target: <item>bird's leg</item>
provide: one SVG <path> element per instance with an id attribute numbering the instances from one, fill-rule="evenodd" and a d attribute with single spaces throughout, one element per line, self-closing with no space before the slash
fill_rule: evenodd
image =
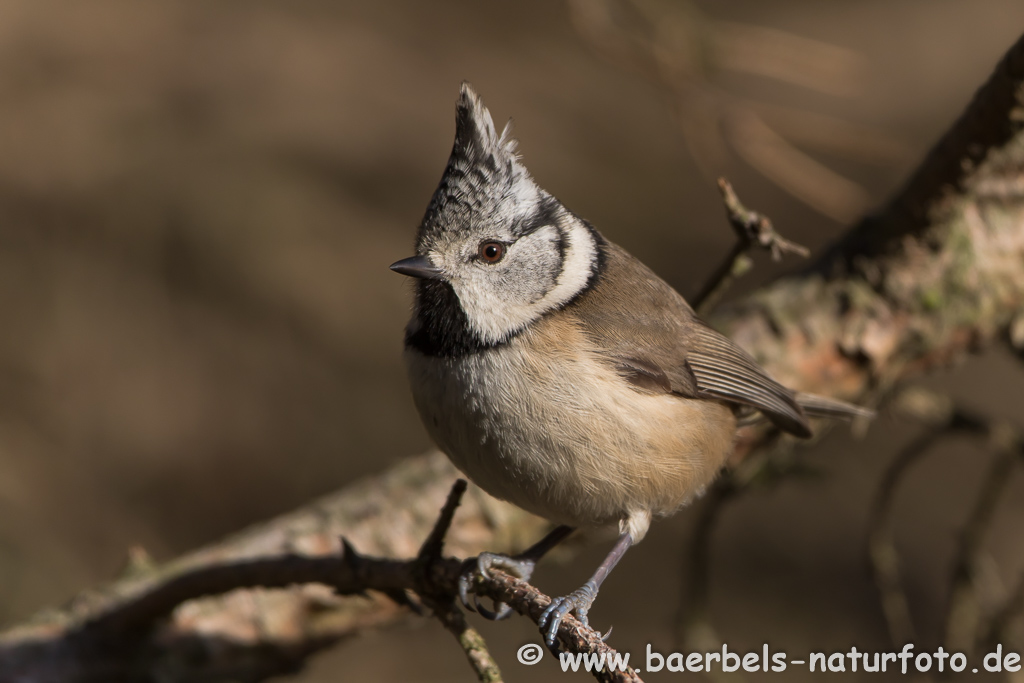
<path id="1" fill-rule="evenodd" d="M 493 620 L 503 619 L 511 614 L 511 609 L 504 603 L 496 603 L 494 612 L 481 605 L 478 598 L 474 597 L 475 606 L 469 602 L 469 593 L 477 575 L 487 576 L 490 568 L 496 568 L 527 582 L 531 576 L 537 562 L 548 552 L 575 531 L 571 526 L 559 525 L 536 543 L 524 551 L 514 556 L 508 556 L 487 552 L 482 553 L 475 558 L 469 559 L 459 581 L 459 595 L 464 606 L 471 611 L 479 611 L 483 617 Z"/>
<path id="2" fill-rule="evenodd" d="M 543 632 L 546 628 L 546 641 L 549 646 L 554 646 L 558 628 L 565 615 L 571 611 L 575 612 L 576 616 L 584 625 L 589 626 L 587 614 L 594 601 L 603 582 L 628 549 L 633 543 L 632 536 L 628 532 L 621 534 L 612 549 L 590 579 L 580 588 L 566 596 L 555 598 L 542 615 L 538 623 Z"/>

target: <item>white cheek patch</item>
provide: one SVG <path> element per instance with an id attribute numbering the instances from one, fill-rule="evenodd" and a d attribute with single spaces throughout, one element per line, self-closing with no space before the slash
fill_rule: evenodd
<path id="1" fill-rule="evenodd" d="M 562 305 L 584 289 L 592 274 L 597 258 L 597 245 L 591 231 L 578 221 L 573 220 L 566 234 L 568 242 L 562 269 L 555 287 L 537 303 L 544 308 L 539 314 Z"/>
<path id="2" fill-rule="evenodd" d="M 570 218 L 570 224 L 563 234 L 564 243 L 564 257 L 561 270 L 550 289 L 540 297 L 528 302 L 515 302 L 507 292 L 495 288 L 492 279 L 459 279 L 452 282 L 470 327 L 484 343 L 491 344 L 501 342 L 544 314 L 563 305 L 584 289 L 592 273 L 597 257 L 597 246 L 591 233 L 582 223 Z M 527 269 L 521 276 L 530 278 L 530 273 Z M 541 229 L 556 231 L 555 225 Z"/>

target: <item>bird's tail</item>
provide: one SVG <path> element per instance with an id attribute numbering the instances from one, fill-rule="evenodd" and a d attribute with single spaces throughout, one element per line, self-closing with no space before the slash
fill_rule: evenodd
<path id="1" fill-rule="evenodd" d="M 877 414 L 873 410 L 835 399 L 807 393 L 797 392 L 796 401 L 808 416 L 813 417 L 852 420 L 856 418 L 873 418 Z"/>

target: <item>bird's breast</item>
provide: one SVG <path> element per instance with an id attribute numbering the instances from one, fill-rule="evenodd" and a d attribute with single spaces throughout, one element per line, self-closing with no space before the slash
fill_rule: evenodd
<path id="1" fill-rule="evenodd" d="M 556 522 L 577 526 L 594 526 L 617 522 L 637 514 L 664 514 L 674 511 L 709 483 L 731 451 L 736 423 L 731 409 L 718 402 L 683 398 L 669 393 L 644 393 L 625 382 L 576 325 L 549 315 L 506 344 L 453 358 L 424 355 L 411 347 L 406 349 L 406 361 L 415 402 L 430 435 L 458 468 L 488 493 Z"/>

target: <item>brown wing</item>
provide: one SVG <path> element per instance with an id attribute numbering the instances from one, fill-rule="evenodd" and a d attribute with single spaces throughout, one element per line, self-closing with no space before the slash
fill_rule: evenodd
<path id="1" fill-rule="evenodd" d="M 811 431 L 794 392 L 770 378 L 753 358 L 730 340 L 703 323 L 679 294 L 640 262 L 616 245 L 606 241 L 602 246 L 603 258 L 602 271 L 593 285 L 564 310 L 567 314 L 574 315 L 600 353 L 606 356 L 623 377 L 642 391 L 674 393 L 684 397 L 713 399 L 755 407 L 780 428 L 797 436 L 808 437 Z"/>
<path id="2" fill-rule="evenodd" d="M 686 365 L 695 377 L 700 395 L 752 406 L 764 413 L 772 422 L 785 431 L 804 438 L 811 437 L 811 431 L 794 392 L 775 381 L 744 351 L 730 340 L 695 318 L 694 323 L 695 332 L 691 338 L 685 361 Z"/>

